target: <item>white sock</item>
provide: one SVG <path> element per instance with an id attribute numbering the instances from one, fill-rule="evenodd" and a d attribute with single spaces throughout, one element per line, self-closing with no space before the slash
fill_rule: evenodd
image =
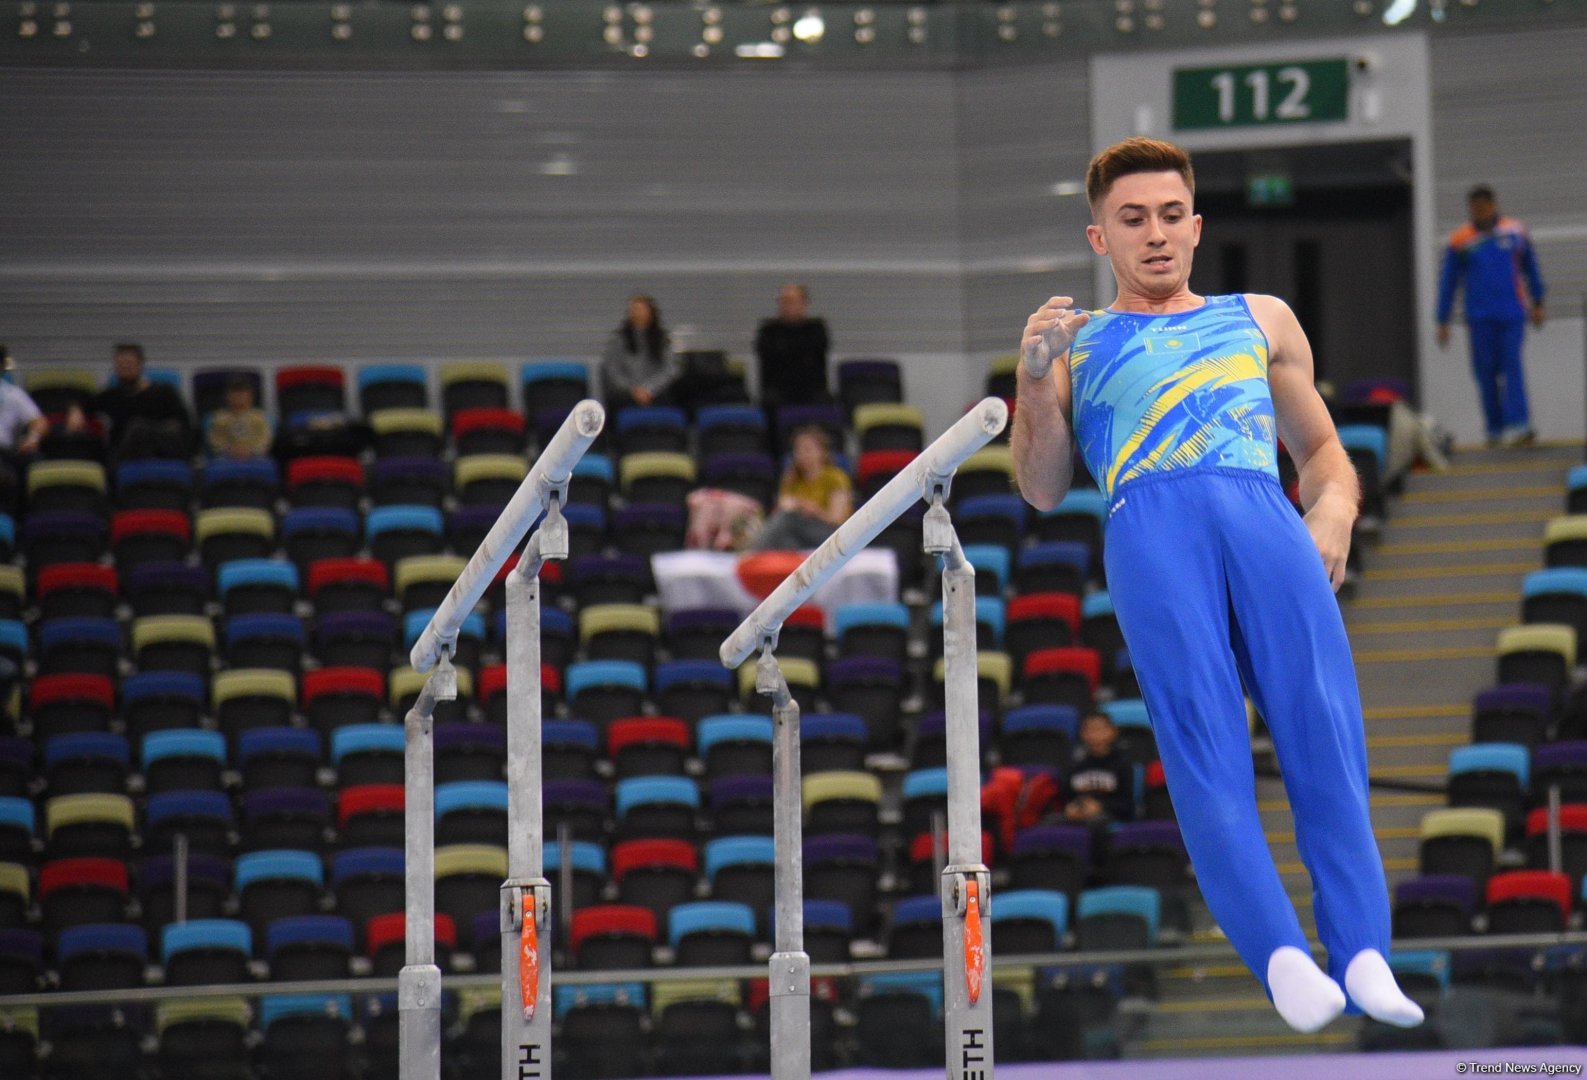
<path id="1" fill-rule="evenodd" d="M 1275 1007 L 1286 1022 L 1297 1031 L 1310 1034 L 1319 1030 L 1342 1013 L 1346 1005 L 1345 995 L 1336 982 L 1320 969 L 1306 952 L 1292 946 L 1282 946 L 1271 954 L 1267 967 L 1267 981 Z"/>
<path id="2" fill-rule="evenodd" d="M 1401 1027 L 1413 1027 L 1423 1022 L 1424 1016 L 1423 1010 L 1400 990 L 1391 969 L 1382 954 L 1370 948 L 1357 953 L 1346 968 L 1345 986 L 1351 999 L 1368 1015 L 1379 1021 Z"/>

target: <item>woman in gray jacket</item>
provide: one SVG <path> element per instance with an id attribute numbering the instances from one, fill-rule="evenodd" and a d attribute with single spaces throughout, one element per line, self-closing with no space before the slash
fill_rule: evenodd
<path id="1" fill-rule="evenodd" d="M 608 413 L 614 416 L 618 410 L 636 405 L 645 406 L 662 403 L 670 386 L 679 373 L 679 366 L 654 299 L 644 295 L 635 295 L 629 298 L 626 317 L 607 341 L 600 367 L 602 389 Z"/>

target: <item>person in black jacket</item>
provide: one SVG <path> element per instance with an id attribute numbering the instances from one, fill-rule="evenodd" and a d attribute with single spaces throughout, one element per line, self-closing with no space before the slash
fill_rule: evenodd
<path id="1" fill-rule="evenodd" d="M 109 445 L 112 462 L 149 458 L 185 458 L 192 452 L 192 419 L 178 392 L 167 384 L 151 381 L 144 373 L 144 353 L 141 345 L 127 343 L 116 345 L 113 352 L 113 380 L 90 401 L 89 409 L 107 418 Z M 87 426 L 85 413 L 74 406 L 67 418 L 67 431 L 80 431 Z"/>
<path id="2" fill-rule="evenodd" d="M 1079 730 L 1081 748 L 1077 749 L 1067 780 L 1070 798 L 1062 814 L 1069 821 L 1097 826 L 1132 820 L 1135 815 L 1135 765 L 1117 749 L 1118 731 L 1110 717 L 1100 712 L 1092 712 L 1083 717 Z"/>
<path id="3" fill-rule="evenodd" d="M 791 283 L 783 286 L 778 295 L 778 317 L 761 322 L 755 344 L 759 367 L 761 402 L 770 409 L 786 405 L 819 403 L 831 400 L 827 372 L 829 337 L 824 320 L 808 316 L 809 296 L 805 285 Z"/>

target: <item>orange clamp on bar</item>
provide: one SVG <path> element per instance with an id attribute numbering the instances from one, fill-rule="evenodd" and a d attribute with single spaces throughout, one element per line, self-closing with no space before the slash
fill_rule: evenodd
<path id="1" fill-rule="evenodd" d="M 531 890 L 525 889 L 521 892 L 523 912 L 521 928 L 519 967 L 520 985 L 523 1013 L 526 1022 L 533 1019 L 538 999 L 540 969 L 540 956 L 534 894 Z"/>
<path id="2" fill-rule="evenodd" d="M 964 930 L 964 958 L 967 990 L 970 1004 L 977 1003 L 981 992 L 985 969 L 985 954 L 978 883 L 972 875 L 966 882 L 967 895 Z"/>

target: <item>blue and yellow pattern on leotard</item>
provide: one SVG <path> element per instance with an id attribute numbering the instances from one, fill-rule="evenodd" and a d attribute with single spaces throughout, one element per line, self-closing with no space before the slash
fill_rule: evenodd
<path id="1" fill-rule="evenodd" d="M 1268 343 L 1241 295 L 1207 296 L 1203 307 L 1164 316 L 1095 311 L 1071 348 L 1069 360 L 1074 427 L 1083 461 L 1108 497 L 1131 480 L 1147 474 L 1201 467 L 1251 469 L 1277 476 L 1274 412 L 1268 381 Z"/>

